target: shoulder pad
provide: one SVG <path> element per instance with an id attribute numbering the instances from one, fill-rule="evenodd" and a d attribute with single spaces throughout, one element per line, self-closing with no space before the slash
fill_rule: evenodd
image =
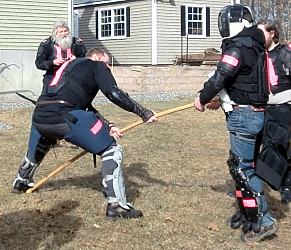
<path id="1" fill-rule="evenodd" d="M 235 41 L 235 47 L 239 48 L 243 46 L 243 44 L 242 43 L 237 41 L 236 43 Z"/>
<path id="2" fill-rule="evenodd" d="M 81 38 L 77 38 L 75 37 L 74 39 L 76 44 L 82 44 L 83 42 Z"/>
<path id="3" fill-rule="evenodd" d="M 247 48 L 253 47 L 253 39 L 250 37 L 238 37 L 232 40 L 235 42 L 235 46 L 240 45 L 237 47 L 240 47 L 244 45 L 244 46 L 249 47 Z"/>
<path id="4" fill-rule="evenodd" d="M 291 44 L 286 44 L 288 45 L 282 45 L 280 49 L 280 54 L 285 56 L 286 55 L 290 56 L 291 54 Z"/>
<path id="5" fill-rule="evenodd" d="M 289 43 L 288 45 L 284 45 L 281 49 L 279 56 L 280 59 L 286 72 L 286 75 L 291 75 L 291 46 Z"/>
<path id="6" fill-rule="evenodd" d="M 48 38 L 46 38 L 41 41 L 41 44 L 45 45 L 43 44 L 48 44 L 50 41 L 51 40 L 50 37 Z"/>

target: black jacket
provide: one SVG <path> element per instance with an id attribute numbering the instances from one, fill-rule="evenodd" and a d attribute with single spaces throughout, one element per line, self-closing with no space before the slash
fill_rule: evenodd
<path id="1" fill-rule="evenodd" d="M 154 115 L 152 111 L 145 108 L 128 96 L 128 94 L 119 89 L 113 76 L 108 66 L 104 62 L 96 61 L 86 58 L 78 58 L 72 61 L 68 61 L 59 78 L 55 76 L 50 84 L 48 84 L 47 91 L 41 95 L 38 99 L 33 116 L 33 121 L 37 123 L 46 124 L 63 123 L 63 115 L 73 110 L 86 110 L 92 108 L 92 102 L 99 90 L 112 102 L 125 110 L 136 114 L 146 121 Z M 66 101 L 63 103 L 52 103 L 57 100 Z M 51 102 L 46 105 L 43 104 L 49 102 Z"/>
<path id="2" fill-rule="evenodd" d="M 46 70 L 46 75 L 53 75 L 56 70 L 57 70 L 59 66 L 53 65 L 53 60 L 56 59 L 55 43 L 53 42 L 52 37 L 48 37 L 50 38 L 45 39 L 40 43 L 35 61 L 35 64 L 38 69 L 42 70 Z M 73 40 L 71 48 L 72 54 L 77 58 L 85 57 L 87 51 L 85 46 L 80 39 L 74 37 Z"/>
<path id="3" fill-rule="evenodd" d="M 216 96 L 221 89 L 225 88 L 230 96 L 230 99 L 238 104 L 255 104 L 252 102 L 262 102 L 266 103 L 268 94 L 263 92 L 265 101 L 257 101 L 258 96 L 256 96 L 258 91 L 257 82 L 259 77 L 258 75 L 254 76 L 252 74 L 258 62 L 259 54 L 264 54 L 264 48 L 265 38 L 263 32 L 255 26 L 253 26 L 242 31 L 232 38 L 224 39 L 222 43 L 222 55 L 214 75 L 204 84 L 204 88 L 200 92 L 200 102 L 204 105 L 210 101 L 215 96 Z M 265 76 L 264 79 L 260 79 L 261 81 L 265 81 Z M 267 83 L 264 83 L 267 88 Z M 265 70 L 262 67 L 261 70 Z"/>

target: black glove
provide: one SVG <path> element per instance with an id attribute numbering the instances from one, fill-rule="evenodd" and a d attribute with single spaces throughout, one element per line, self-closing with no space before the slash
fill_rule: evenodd
<path id="1" fill-rule="evenodd" d="M 153 115 L 154 117 L 154 113 L 152 111 L 145 108 L 140 105 L 141 104 L 136 103 L 134 109 L 134 113 L 141 117 L 144 122 L 148 121 Z"/>

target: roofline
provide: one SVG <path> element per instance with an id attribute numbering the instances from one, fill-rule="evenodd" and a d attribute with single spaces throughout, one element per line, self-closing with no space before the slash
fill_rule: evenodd
<path id="1" fill-rule="evenodd" d="M 102 0 L 104 1 L 100 1 L 92 3 L 78 4 L 74 4 L 73 7 L 75 8 L 88 6 L 97 5 L 105 4 L 110 3 L 119 2 L 123 2 L 126 0 Z"/>

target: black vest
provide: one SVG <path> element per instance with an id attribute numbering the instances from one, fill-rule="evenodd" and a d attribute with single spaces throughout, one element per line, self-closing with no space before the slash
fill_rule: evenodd
<path id="1" fill-rule="evenodd" d="M 266 63 L 265 48 L 256 41 L 250 37 L 237 37 L 232 39 L 228 39 L 222 48 L 224 51 L 231 47 L 236 47 L 240 49 L 241 53 L 241 65 L 239 70 L 236 75 L 232 77 L 227 85 L 227 90 L 229 94 L 230 98 L 238 104 L 247 105 L 252 105 L 260 107 L 266 104 L 268 100 L 268 93 L 269 95 L 268 87 L 266 71 Z"/>
<path id="2" fill-rule="evenodd" d="M 62 73 L 62 75 L 55 85 L 49 84 L 46 94 L 54 99 L 64 100 L 76 105 L 77 106 L 82 109 L 86 109 L 93 100 L 99 90 L 98 86 L 95 82 L 94 69 L 95 66 L 92 60 L 85 58 L 80 58 L 72 61 L 66 66 Z"/>

